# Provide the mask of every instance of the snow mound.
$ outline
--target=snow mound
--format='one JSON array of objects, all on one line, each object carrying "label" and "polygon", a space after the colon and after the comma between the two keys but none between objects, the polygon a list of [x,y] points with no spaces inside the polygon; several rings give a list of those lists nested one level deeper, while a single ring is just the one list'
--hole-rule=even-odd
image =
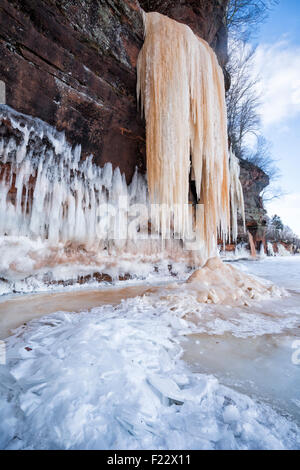
[{"label": "snow mound", "polygon": [[198,291],[197,298],[199,302],[219,304],[219,303],[226,304],[249,305],[249,301],[275,296],[283,296],[284,290],[267,281],[259,280],[229,264],[223,263],[220,258],[214,257],[207,261],[203,268],[197,270],[188,278],[187,283],[192,285]]}]

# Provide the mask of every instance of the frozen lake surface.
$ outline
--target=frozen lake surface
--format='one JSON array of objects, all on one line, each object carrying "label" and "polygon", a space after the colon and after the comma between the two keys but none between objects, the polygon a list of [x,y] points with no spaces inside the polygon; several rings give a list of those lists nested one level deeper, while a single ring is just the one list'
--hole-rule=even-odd
[{"label": "frozen lake surface", "polygon": [[[172,301],[154,293],[133,292],[136,297],[124,293],[109,304],[109,298],[92,300],[84,306],[84,298],[76,305],[76,291],[70,292],[62,299],[55,298],[51,309],[51,294],[47,301],[47,315],[34,319],[5,340],[6,356],[0,366],[0,448],[103,449],[138,449],[143,448],[178,449],[263,449],[300,448],[300,399],[299,368],[295,346],[300,337],[300,257],[279,257],[253,261],[241,261],[234,264],[241,269],[272,281],[289,291],[290,296],[253,302],[250,307],[199,304],[190,294],[182,291]],[[19,305],[13,304],[8,307],[22,312],[22,298],[28,315],[37,305],[37,296],[24,296],[17,299]],[[196,315],[197,321],[191,321],[191,315]]]}]

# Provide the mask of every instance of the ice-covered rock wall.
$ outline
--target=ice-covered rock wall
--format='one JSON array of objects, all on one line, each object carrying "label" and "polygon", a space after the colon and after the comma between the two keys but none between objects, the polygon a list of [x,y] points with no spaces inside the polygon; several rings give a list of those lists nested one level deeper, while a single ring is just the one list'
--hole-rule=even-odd
[{"label": "ice-covered rock wall", "polygon": [[[126,182],[125,176],[118,167],[114,171],[111,163],[106,163],[102,168],[94,164],[92,155],[81,160],[81,147],[78,145],[72,148],[67,142],[64,133],[59,133],[55,129],[39,120],[22,115],[5,106],[1,106],[2,131],[6,132],[0,140],[0,236],[26,236],[32,239],[46,240],[53,245],[60,243],[84,244],[88,248],[94,247],[103,249],[110,245],[118,245],[119,241],[128,238],[127,210],[136,203],[147,204],[147,187],[145,178],[136,172],[129,186]],[[10,135],[5,126],[9,121]],[[141,226],[136,226],[136,235]],[[134,230],[131,235],[134,239]]]}]

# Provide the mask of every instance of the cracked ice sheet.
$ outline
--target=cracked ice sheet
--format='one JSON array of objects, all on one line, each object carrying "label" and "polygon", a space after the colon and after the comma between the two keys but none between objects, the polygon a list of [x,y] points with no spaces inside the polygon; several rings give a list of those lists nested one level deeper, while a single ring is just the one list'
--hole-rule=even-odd
[{"label": "cracked ice sheet", "polygon": [[265,449],[300,448],[300,430],[295,424],[278,414],[269,406],[257,403],[248,397],[220,384],[213,376],[192,373],[181,359],[182,350],[180,344],[184,335],[189,333],[196,328],[186,321],[181,313],[172,311],[163,303],[155,302],[152,295],[125,300],[117,307],[104,306],[79,314],[59,312],[31,322],[25,330],[18,329],[7,341],[7,364],[0,366],[0,447],[12,449],[239,449]]}]

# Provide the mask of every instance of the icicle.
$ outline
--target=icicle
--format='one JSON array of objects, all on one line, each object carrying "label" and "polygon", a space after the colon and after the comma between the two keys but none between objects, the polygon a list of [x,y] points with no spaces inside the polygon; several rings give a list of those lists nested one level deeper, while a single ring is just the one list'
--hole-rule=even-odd
[{"label": "icicle", "polygon": [[137,67],[137,94],[141,101],[141,110],[145,113],[146,126],[147,174],[151,203],[163,205],[158,219],[162,237],[170,230],[171,219],[168,215],[173,209],[174,205],[178,205],[177,214],[176,229],[183,240],[187,238],[191,215],[191,211],[187,210],[189,189],[190,159],[195,180],[198,201],[205,209],[199,212],[202,219],[197,222],[197,229],[206,257],[215,249],[218,232],[224,238],[228,235],[230,224],[229,197],[228,152],[226,120],[225,94],[223,74],[214,53],[207,43],[196,36],[189,27],[158,13],[144,13],[145,42],[139,55]]},{"label": "icicle", "polygon": [[[11,127],[19,131],[22,137],[19,146],[14,137],[0,140],[0,236],[26,236],[32,239],[47,240],[51,246],[56,246],[60,243],[83,246],[88,249],[97,249],[105,244],[100,236],[105,233],[107,246],[122,249],[127,241],[128,225],[128,211],[132,204],[143,204],[148,209],[147,184],[145,178],[136,171],[131,185],[127,186],[125,175],[120,173],[120,168],[113,168],[111,163],[106,163],[102,169],[93,164],[91,156],[82,161],[80,146],[70,147],[63,134],[39,120],[23,116],[7,107],[1,108],[5,118],[10,120]],[[143,230],[148,234],[148,223],[149,213],[137,227],[138,231]],[[107,226],[106,210],[109,206],[112,214]],[[38,148],[33,148],[37,142]]]},{"label": "icicle", "polygon": [[273,244],[271,242],[267,242],[267,247],[268,255],[273,257],[277,255],[275,254]]},{"label": "icicle", "polygon": [[253,236],[250,231],[248,231],[248,235],[250,248],[251,256],[252,258],[256,259],[257,253],[256,254],[256,249],[254,241]]},{"label": "icicle", "polygon": [[238,214],[240,214],[242,218],[243,222],[243,227],[244,231],[246,230],[245,223],[244,198],[243,193],[243,189],[239,178],[240,176],[240,167],[238,158],[234,154],[230,148],[230,192],[231,214],[231,226],[233,242],[237,240],[238,232]]}]

